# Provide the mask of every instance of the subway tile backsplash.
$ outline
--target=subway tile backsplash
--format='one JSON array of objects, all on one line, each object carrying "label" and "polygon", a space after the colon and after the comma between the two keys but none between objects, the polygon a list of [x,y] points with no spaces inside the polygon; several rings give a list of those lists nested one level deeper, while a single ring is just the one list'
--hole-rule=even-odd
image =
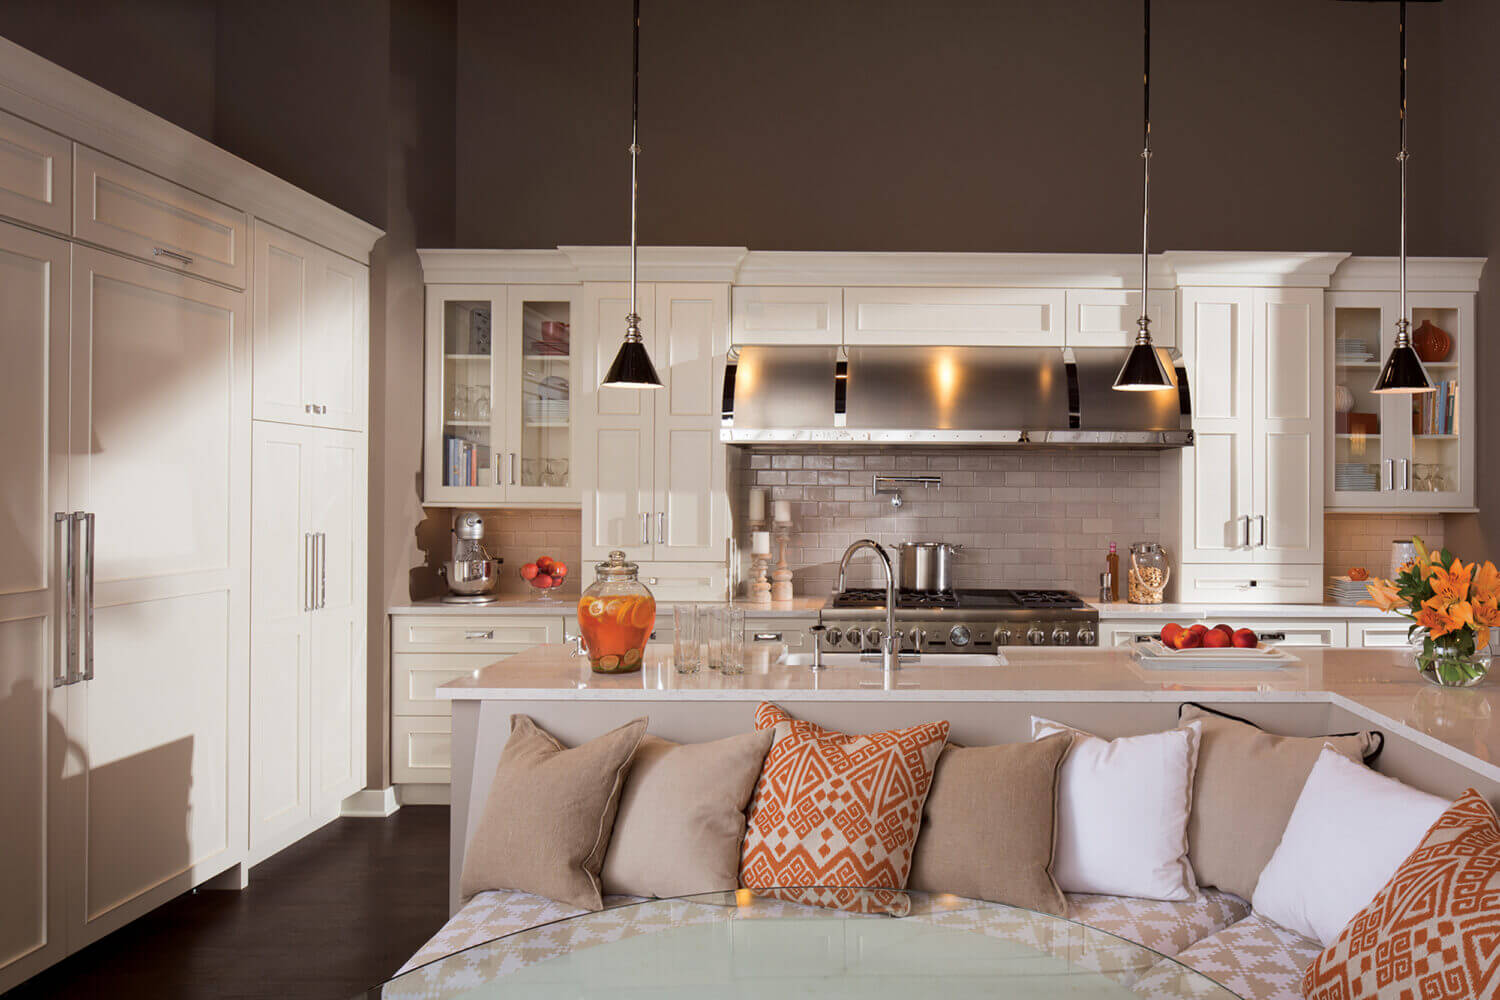
[{"label": "subway tile backsplash", "polygon": [[[957,571],[959,584],[970,587],[1062,586],[1095,598],[1109,542],[1117,542],[1123,557],[1132,541],[1161,539],[1160,454],[1136,451],[944,450],[797,452],[731,450],[731,460],[739,459],[739,472],[734,507],[746,511],[751,487],[766,487],[772,498],[792,501],[793,528],[786,554],[798,595],[828,593],[835,581],[838,561],[847,544],[867,536],[887,545],[910,540],[942,540],[964,544]],[[904,506],[893,510],[888,497],[872,495],[872,477],[879,473],[941,476],[941,487],[903,489]],[[873,585],[880,574],[863,554],[850,569],[850,584]]]},{"label": "subway tile backsplash", "polygon": [[1329,512],[1325,517],[1324,568],[1328,575],[1343,575],[1352,567],[1364,567],[1372,576],[1385,577],[1390,571],[1392,541],[1417,536],[1430,548],[1441,548],[1444,543],[1444,520],[1442,515],[1404,514],[1340,514]]}]

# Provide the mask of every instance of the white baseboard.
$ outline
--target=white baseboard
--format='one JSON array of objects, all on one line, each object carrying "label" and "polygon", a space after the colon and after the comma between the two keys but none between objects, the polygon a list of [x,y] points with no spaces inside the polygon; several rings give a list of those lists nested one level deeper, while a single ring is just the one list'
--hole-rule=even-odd
[{"label": "white baseboard", "polygon": [[340,815],[344,817],[373,818],[382,818],[390,816],[400,808],[401,802],[395,786],[388,786],[384,788],[361,790],[345,798],[341,804]]},{"label": "white baseboard", "polygon": [[451,788],[450,784],[421,783],[419,784],[403,784],[396,786],[399,799],[403,805],[449,805],[451,801]]}]

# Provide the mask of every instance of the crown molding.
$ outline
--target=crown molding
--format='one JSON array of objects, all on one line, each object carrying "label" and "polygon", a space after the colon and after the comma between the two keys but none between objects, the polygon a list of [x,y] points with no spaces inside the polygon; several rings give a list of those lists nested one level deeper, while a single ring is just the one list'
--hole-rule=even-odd
[{"label": "crown molding", "polygon": [[[748,252],[744,247],[651,246],[638,248],[638,279],[642,281],[694,281],[730,283],[735,281],[741,264]],[[629,247],[561,246],[557,249],[572,262],[578,273],[578,280],[589,282],[624,281],[629,279]]]},{"label": "crown molding", "polygon": [[[1411,291],[1477,293],[1481,275],[1487,259],[1480,257],[1409,257],[1407,264],[1407,286]],[[1351,257],[1338,268],[1329,287],[1339,291],[1391,291],[1399,288],[1399,257]]]},{"label": "crown molding", "polygon": [[1229,251],[1167,251],[1163,255],[1175,274],[1179,286],[1304,287],[1327,288],[1334,272],[1350,255],[1345,252],[1251,252]]},{"label": "crown molding", "polygon": [[120,159],[364,263],[383,231],[71,72],[6,39],[0,37],[0,108],[70,139]]},{"label": "crown molding", "polygon": [[[1140,281],[1140,256],[1132,254],[883,252],[805,252],[753,251],[747,254],[735,283],[743,285],[925,286],[1138,288]],[[1149,274],[1153,285],[1171,284],[1173,275],[1160,255],[1150,257]]]}]

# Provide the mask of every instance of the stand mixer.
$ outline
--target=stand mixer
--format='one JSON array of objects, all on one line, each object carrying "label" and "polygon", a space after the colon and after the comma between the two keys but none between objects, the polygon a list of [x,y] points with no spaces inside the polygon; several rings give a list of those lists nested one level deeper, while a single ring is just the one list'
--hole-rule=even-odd
[{"label": "stand mixer", "polygon": [[494,591],[499,579],[499,570],[503,560],[491,557],[482,544],[484,529],[482,517],[478,512],[466,511],[457,514],[452,532],[452,558],[438,569],[446,580],[450,593],[443,598],[444,603],[469,604],[491,604],[497,599]]}]

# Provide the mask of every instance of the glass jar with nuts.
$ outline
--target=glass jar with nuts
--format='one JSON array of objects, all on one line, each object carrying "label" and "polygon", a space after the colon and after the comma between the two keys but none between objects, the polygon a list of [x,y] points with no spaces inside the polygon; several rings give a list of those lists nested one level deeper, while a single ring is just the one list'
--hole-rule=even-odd
[{"label": "glass jar with nuts", "polygon": [[1158,543],[1138,542],[1130,546],[1130,566],[1128,574],[1128,599],[1131,604],[1162,604],[1170,572],[1165,552]]}]

